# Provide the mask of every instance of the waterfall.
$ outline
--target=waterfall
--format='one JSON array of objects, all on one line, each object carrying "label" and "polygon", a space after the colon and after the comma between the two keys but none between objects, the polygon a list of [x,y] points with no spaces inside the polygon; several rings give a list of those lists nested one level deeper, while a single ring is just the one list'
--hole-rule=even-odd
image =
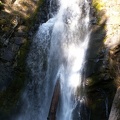
[{"label": "waterfall", "polygon": [[[57,112],[57,120],[73,120],[73,112],[76,107],[78,102],[81,103],[84,98],[81,91],[79,92],[76,90],[80,87],[84,88],[84,84],[83,75],[86,53],[88,46],[90,33],[89,24],[89,16],[90,8],[89,4],[91,4],[86,0],[59,0],[58,3],[59,8],[57,12],[58,13],[54,12],[54,17],[50,18],[47,22],[41,25],[34,38],[29,55],[27,60],[28,68],[30,69],[30,73],[29,78],[31,79],[22,97],[24,103],[24,107],[20,116],[16,120],[46,120],[48,115],[49,110],[53,92],[55,84],[58,78],[60,78],[60,82],[61,90],[59,105]],[[50,2],[50,6],[52,6],[51,1]]]},{"label": "waterfall", "polygon": [[[76,92],[77,88],[84,84],[82,79],[85,60],[86,52],[88,45],[90,32],[89,31],[89,11],[90,9],[88,1],[81,0],[70,0],[72,1],[66,0],[61,0],[60,3],[61,6],[59,10],[57,15],[57,19],[54,25],[52,37],[51,41],[52,41],[51,47],[52,51],[52,55],[54,50],[57,55],[60,55],[56,57],[60,59],[59,64],[59,74],[61,82],[61,97],[60,106],[58,114],[58,120],[71,120],[73,116],[72,117],[72,113],[76,106],[78,101],[80,100],[82,96],[80,95],[76,97]],[[55,49],[56,44],[59,45]]]}]

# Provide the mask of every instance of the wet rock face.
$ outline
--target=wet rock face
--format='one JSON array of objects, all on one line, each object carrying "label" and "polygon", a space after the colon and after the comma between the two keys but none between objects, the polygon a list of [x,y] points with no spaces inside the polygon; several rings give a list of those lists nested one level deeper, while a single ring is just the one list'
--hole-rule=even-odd
[{"label": "wet rock face", "polygon": [[[112,39],[112,36],[108,34],[110,34],[117,31],[118,29],[118,27],[115,28],[117,29],[113,29],[114,24],[110,25],[110,20],[114,19],[112,17],[111,15],[109,19],[105,17],[107,16],[106,15],[105,8],[103,11],[102,7],[106,7],[108,8],[108,4],[112,5],[113,0],[111,1],[106,3],[105,6],[102,4],[101,6],[101,2],[96,1],[94,2],[98,2],[97,4],[97,8],[99,8],[99,10],[95,9],[95,12],[94,10],[90,10],[92,11],[91,16],[91,27],[92,31],[91,35],[90,42],[88,50],[86,60],[87,58],[86,67],[86,90],[88,101],[88,105],[91,112],[91,119],[94,120],[108,120],[109,115],[111,108],[112,102],[115,94],[116,88],[114,80],[115,82],[116,80],[116,73],[118,74],[117,70],[118,72],[119,67],[118,67],[120,63],[116,61],[119,61],[119,47],[118,43],[115,48],[111,46],[115,46],[111,44],[114,43],[114,39],[115,39],[115,42],[119,37]],[[97,18],[97,24],[93,21]],[[108,42],[111,38],[111,43]],[[106,28],[107,26],[107,30],[106,32]],[[114,36],[116,36],[115,33]],[[99,0],[101,1],[103,0]]]},{"label": "wet rock face", "polygon": [[49,3],[48,5],[49,1],[48,3],[49,0],[45,0],[42,5],[42,7],[40,7],[38,12],[36,16],[37,16],[37,17],[35,21],[34,26],[32,26],[32,27],[28,33],[28,34],[31,39],[34,35],[34,34],[38,29],[40,24],[44,23],[49,19],[48,15],[49,11]]},{"label": "wet rock face", "polygon": [[3,47],[0,49],[1,53],[0,52],[0,57],[3,62],[9,62],[14,63],[15,58],[19,50],[19,49],[21,46],[22,45],[26,42],[26,39],[22,37],[12,37],[9,41],[8,45],[4,47]]},{"label": "wet rock face", "polygon": [[22,37],[14,37],[13,40],[14,38],[14,43],[19,46],[25,43],[25,39]]},{"label": "wet rock face", "polygon": [[56,14],[59,7],[58,8],[59,4],[58,6],[58,0],[53,0],[51,1],[47,0],[47,4],[49,5],[49,9],[48,16],[50,18],[54,16],[54,14]]},{"label": "wet rock face", "polygon": [[[30,41],[34,35],[40,24],[46,22],[47,19],[48,7],[45,0],[44,4],[41,0],[34,0],[36,1],[30,0],[26,1],[20,0],[12,0],[14,1],[5,0],[4,3],[7,4],[9,3],[7,2],[11,2],[9,8],[11,7],[10,11],[11,10],[13,10],[11,13],[16,9],[17,14],[14,15],[6,12],[7,11],[0,11],[0,28],[1,26],[0,33],[0,82],[0,120],[10,120],[10,119],[12,112],[14,114],[16,110],[13,112],[12,110],[14,109],[18,109],[15,107],[17,107],[16,103],[18,103],[18,100],[20,96],[21,90],[23,89],[24,85],[26,72],[25,71],[25,65],[26,67],[25,61],[27,53],[29,49]],[[16,6],[22,4],[23,9],[26,9],[25,14],[27,13],[27,15],[30,14],[30,20],[26,19],[27,18],[22,18],[20,12],[23,12],[19,10],[18,11],[19,7]],[[42,3],[42,7],[40,6],[39,11],[34,9],[35,7],[36,9]],[[24,2],[26,6],[23,4],[18,2]],[[34,3],[33,9],[31,9],[31,5],[33,5]],[[8,6],[6,4],[5,8],[6,10]],[[30,7],[30,11],[26,11],[29,9]],[[37,3],[40,2],[42,2],[41,3]],[[31,18],[34,17],[36,18]],[[30,22],[31,24],[28,23]]]},{"label": "wet rock face", "polygon": [[5,49],[1,58],[2,60],[7,61],[9,62],[13,60],[15,56],[15,53],[9,49]]},{"label": "wet rock face", "polygon": [[6,63],[6,65],[0,62],[0,91],[2,91],[6,90],[6,89],[11,82],[13,78],[12,74],[13,70],[13,68],[9,66],[9,63]]}]

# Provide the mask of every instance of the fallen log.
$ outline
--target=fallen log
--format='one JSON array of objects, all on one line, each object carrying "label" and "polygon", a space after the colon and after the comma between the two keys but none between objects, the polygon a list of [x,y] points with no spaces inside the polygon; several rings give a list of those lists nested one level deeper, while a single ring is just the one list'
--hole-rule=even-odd
[{"label": "fallen log", "polygon": [[109,117],[109,119],[107,120],[120,120],[120,86],[117,90],[116,94],[114,98],[111,110]]},{"label": "fallen log", "polygon": [[58,79],[55,86],[53,94],[51,103],[49,113],[47,119],[48,120],[56,120],[56,113],[59,100],[60,92],[60,83],[59,79]]}]

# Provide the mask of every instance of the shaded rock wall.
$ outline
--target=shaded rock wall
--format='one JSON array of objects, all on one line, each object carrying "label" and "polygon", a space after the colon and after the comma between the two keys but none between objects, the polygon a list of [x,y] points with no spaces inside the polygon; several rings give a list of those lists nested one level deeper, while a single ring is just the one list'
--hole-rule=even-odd
[{"label": "shaded rock wall", "polygon": [[120,55],[120,41],[119,37],[120,19],[120,2],[116,0],[106,1],[108,0],[92,0],[91,13],[91,27],[92,31],[91,34],[90,43],[87,54],[86,69],[86,77],[87,75],[86,82],[86,93],[88,97],[88,106],[91,112],[91,120],[108,120],[109,114],[110,113],[113,100],[116,90],[116,89],[119,85],[120,77],[119,78],[120,70],[119,71],[120,63],[120,59],[119,61]]},{"label": "shaded rock wall", "polygon": [[26,58],[32,38],[40,23],[45,22],[47,19],[47,10],[48,12],[47,4],[45,0],[12,0],[14,1],[6,0],[1,0],[3,6],[0,10],[0,119],[5,120],[9,120],[13,112],[14,114],[17,109],[18,105],[20,96],[26,82],[27,73],[26,72]]}]

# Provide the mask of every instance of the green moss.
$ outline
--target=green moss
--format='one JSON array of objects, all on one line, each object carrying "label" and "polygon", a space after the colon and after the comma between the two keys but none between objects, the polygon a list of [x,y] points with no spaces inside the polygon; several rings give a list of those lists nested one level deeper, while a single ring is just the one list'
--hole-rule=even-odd
[{"label": "green moss", "polygon": [[4,32],[9,32],[11,30],[9,26],[8,28],[7,26],[2,29]]},{"label": "green moss", "polygon": [[104,10],[105,4],[103,1],[99,0],[95,1],[97,0],[93,0],[92,3],[92,5],[99,11],[101,11],[103,8]]},{"label": "green moss", "polygon": [[0,19],[0,25],[6,24],[6,20],[4,19]]},{"label": "green moss", "polygon": [[99,82],[100,83],[102,78],[101,77],[101,73],[94,73],[94,74],[87,78],[87,82],[86,80],[88,88],[93,88],[94,90],[94,86],[98,85],[97,86],[98,86]]},{"label": "green moss", "polygon": [[105,9],[105,2],[104,2],[100,0],[97,1],[95,0],[92,1],[92,6],[93,6],[96,12],[97,22],[98,20],[97,24],[98,22],[98,25],[100,25],[102,20],[106,19],[105,11],[104,7]]}]

